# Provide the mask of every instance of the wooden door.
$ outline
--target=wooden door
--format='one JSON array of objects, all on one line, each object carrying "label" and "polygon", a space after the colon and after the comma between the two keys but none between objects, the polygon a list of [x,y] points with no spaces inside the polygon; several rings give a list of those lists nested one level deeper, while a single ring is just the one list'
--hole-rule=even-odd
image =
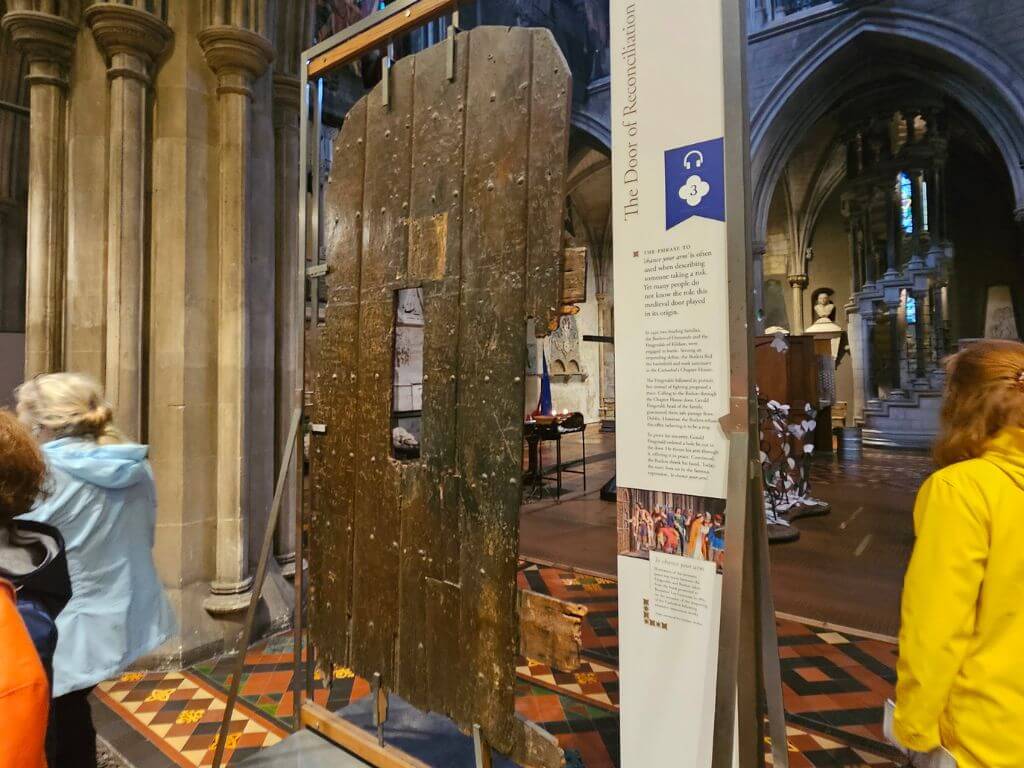
[{"label": "wooden door", "polygon": [[[567,64],[548,30],[482,27],[456,36],[454,79],[449,79],[445,44],[398,61],[392,70],[387,105],[380,85],[352,108],[338,139],[324,201],[328,308],[313,359],[313,421],[326,425],[326,432],[314,435],[311,458],[313,497],[309,548],[309,622],[311,639],[325,670],[339,663],[366,677],[380,672],[384,685],[418,707],[446,714],[466,729],[477,722],[494,748],[533,764],[551,764],[558,750],[515,716],[516,582],[521,475],[526,319],[533,316],[543,328],[561,305],[563,221],[571,88]],[[420,457],[409,462],[394,458],[392,433],[396,292],[421,288],[424,325]]]}]

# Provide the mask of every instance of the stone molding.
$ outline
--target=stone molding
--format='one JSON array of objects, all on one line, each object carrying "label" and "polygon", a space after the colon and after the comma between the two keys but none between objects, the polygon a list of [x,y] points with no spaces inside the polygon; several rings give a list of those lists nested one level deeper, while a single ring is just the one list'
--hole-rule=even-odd
[{"label": "stone molding", "polygon": [[62,17],[37,11],[12,11],[5,14],[0,24],[10,35],[14,43],[30,62],[51,62],[59,64],[62,68],[68,66],[74,47],[78,29],[77,25]]},{"label": "stone molding", "polygon": [[790,287],[805,289],[809,283],[809,279],[807,274],[792,274],[787,277]]},{"label": "stone molding", "polygon": [[[91,29],[98,46],[108,62],[108,76],[124,76],[142,79],[148,84],[152,66],[162,53],[173,36],[173,31],[166,23],[149,13],[130,6],[112,3],[99,3],[85,10],[84,19]],[[137,70],[115,65],[115,57],[119,54],[127,54],[142,59],[145,65],[146,74],[142,75]]]},{"label": "stone molding", "polygon": [[208,613],[214,616],[225,616],[238,613],[247,609],[252,601],[254,596],[252,590],[254,577],[250,576],[238,583],[225,583],[214,581],[211,585],[211,594],[203,600],[203,607]]},{"label": "stone molding", "polygon": [[218,25],[208,27],[199,32],[197,38],[202,49],[207,63],[219,79],[218,93],[239,93],[252,97],[250,85],[252,80],[261,76],[274,59],[274,49],[270,42],[261,35],[239,27],[227,25]]},{"label": "stone molding", "polygon": [[273,78],[273,103],[275,110],[291,110],[297,112],[301,105],[301,85],[299,79],[288,75],[275,74]]}]

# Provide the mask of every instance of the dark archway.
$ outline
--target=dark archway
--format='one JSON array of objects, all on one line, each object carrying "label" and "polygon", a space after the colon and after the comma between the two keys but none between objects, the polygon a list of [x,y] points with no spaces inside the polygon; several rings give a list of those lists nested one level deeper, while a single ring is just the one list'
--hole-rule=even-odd
[{"label": "dark archway", "polygon": [[830,31],[798,58],[754,111],[752,126],[753,211],[753,239],[764,241],[768,212],[775,187],[794,147],[808,131],[837,101],[870,83],[898,72],[909,79],[926,83],[958,102],[979,121],[998,149],[1009,174],[1017,208],[1024,208],[1024,171],[1021,167],[1021,151],[1024,146],[1024,78],[1014,65],[965,30],[936,17],[908,11],[866,9],[856,13]]}]

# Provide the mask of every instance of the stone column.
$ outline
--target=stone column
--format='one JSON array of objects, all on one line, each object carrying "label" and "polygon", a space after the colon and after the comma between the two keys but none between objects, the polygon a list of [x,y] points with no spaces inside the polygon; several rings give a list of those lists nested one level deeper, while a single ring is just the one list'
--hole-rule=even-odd
[{"label": "stone column", "polygon": [[902,237],[902,230],[900,226],[900,203],[898,195],[898,190],[895,186],[886,194],[886,230],[887,234],[886,253],[886,266],[885,279],[892,279],[899,276],[899,255],[900,241]]},{"label": "stone column", "polygon": [[764,333],[765,323],[764,294],[764,259],[767,249],[767,243],[762,240],[752,241],[752,277],[754,285],[754,298],[755,302],[754,311],[755,324],[754,333],[759,334]]},{"label": "stone column", "polygon": [[924,177],[923,172],[914,170],[909,173],[912,184],[912,219],[913,223],[912,252],[909,267],[917,268],[924,265],[922,238],[925,218],[923,195],[924,191]]},{"label": "stone column", "polygon": [[875,400],[879,399],[878,381],[877,372],[874,365],[874,357],[876,350],[876,327],[877,317],[873,309],[872,312],[867,314],[862,313],[863,348],[862,367],[862,378],[864,386],[864,394],[865,404]]},{"label": "stone column", "polygon": [[[27,59],[30,103],[26,313],[26,377],[63,368],[63,329],[66,252],[66,142],[68,67],[78,28],[65,18],[45,12],[18,9],[8,12],[2,19],[3,27]],[[32,4],[22,3],[16,9]]]},{"label": "stone column", "polygon": [[146,223],[145,218],[146,175],[149,162],[147,139],[147,96],[155,62],[172,36],[170,28],[155,16],[131,6],[112,3],[99,3],[88,8],[84,16],[108,65],[109,97],[107,188],[106,329],[105,391],[114,408],[119,425],[131,437],[142,440],[143,298]]},{"label": "stone column", "polygon": [[944,283],[939,282],[932,285],[932,305],[933,309],[932,322],[932,336],[933,340],[932,361],[933,369],[938,369],[942,367],[942,360],[948,352],[947,347],[945,309],[943,299]]},{"label": "stone column", "polygon": [[866,343],[865,322],[860,313],[860,306],[852,299],[846,306],[848,340],[853,383],[852,400],[852,419],[855,426],[863,423],[865,398],[865,366],[867,358],[866,351]]},{"label": "stone column", "polygon": [[263,36],[237,26],[218,24],[203,29],[197,37],[208,64],[218,77],[219,183],[217,398],[217,530],[216,577],[204,606],[213,614],[231,613],[245,608],[252,597],[247,534],[247,514],[244,508],[245,470],[245,426],[248,349],[248,312],[245,274],[251,245],[248,230],[251,101],[253,81],[263,73],[273,58],[273,47]]},{"label": "stone column", "polygon": [[806,327],[804,308],[804,292],[810,282],[807,273],[791,274],[787,278],[792,291],[793,317],[793,326],[790,333],[797,334],[803,334]]},{"label": "stone column", "polygon": [[[615,424],[615,369],[614,344],[599,343],[599,396],[602,425],[603,430],[613,431]],[[598,305],[598,334],[614,337],[612,310],[612,295],[607,291],[609,278],[603,275],[600,279],[601,290],[594,295]]]},{"label": "stone column", "polygon": [[[298,187],[300,81],[295,77],[279,74],[274,76],[273,93],[275,148],[275,191],[276,313],[276,437],[275,466],[279,467],[282,459],[295,401],[295,391],[302,385],[297,380],[296,324],[301,322],[301,308],[296,305],[295,281],[300,279],[300,273],[296,195]],[[277,532],[276,555],[285,575],[293,575],[295,567],[295,512],[296,487],[295,472],[290,472],[283,497]]]},{"label": "stone column", "polygon": [[916,291],[912,286],[907,291],[908,301],[911,297],[914,301],[916,317],[913,332],[914,332],[915,350],[914,384],[921,384],[925,382],[928,373],[926,351],[928,312],[927,292]]},{"label": "stone column", "polygon": [[903,396],[904,384],[904,367],[901,355],[905,331],[900,327],[899,318],[899,303],[898,299],[892,302],[888,301],[884,304],[889,326],[889,364],[892,372],[891,377],[889,397],[898,399]]}]

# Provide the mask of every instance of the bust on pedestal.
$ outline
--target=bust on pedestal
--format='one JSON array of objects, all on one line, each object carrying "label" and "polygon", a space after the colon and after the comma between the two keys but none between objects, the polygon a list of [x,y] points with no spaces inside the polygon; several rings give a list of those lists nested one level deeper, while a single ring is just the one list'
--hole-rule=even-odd
[{"label": "bust on pedestal", "polygon": [[815,320],[807,329],[806,333],[814,335],[836,332],[842,334],[842,328],[835,323],[836,313],[836,307],[832,300],[833,291],[827,288],[823,288],[815,291],[812,297]]},{"label": "bust on pedestal", "polygon": [[813,336],[817,339],[829,341],[834,368],[838,368],[843,356],[846,331],[835,322],[837,309],[833,301],[834,291],[829,288],[819,288],[812,293],[813,310],[816,320],[806,329],[805,333]]}]

